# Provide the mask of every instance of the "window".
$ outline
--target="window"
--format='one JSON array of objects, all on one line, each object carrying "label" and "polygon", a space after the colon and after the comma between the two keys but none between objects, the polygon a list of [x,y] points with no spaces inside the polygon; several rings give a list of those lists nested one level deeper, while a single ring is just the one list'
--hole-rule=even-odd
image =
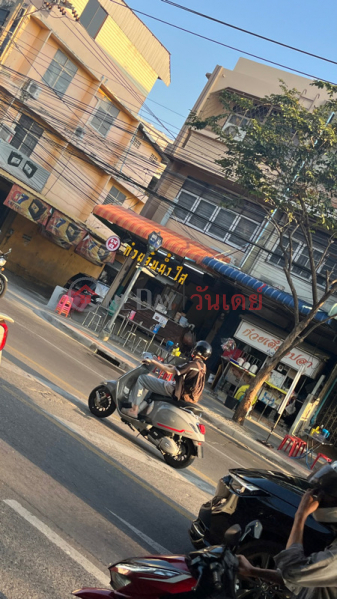
[{"label": "window", "polygon": [[[297,240],[293,240],[292,272],[304,280],[311,281],[311,271],[308,247],[304,241]],[[317,281],[318,285],[325,286],[326,272],[331,272],[336,278],[337,274],[337,246],[335,249],[333,243],[322,265],[317,270]],[[284,267],[285,259],[279,243],[273,248],[273,253],[269,256],[268,261],[277,266]],[[320,239],[316,241],[317,244],[313,251],[313,258],[317,266],[324,252],[324,241]],[[287,249],[289,243],[286,239],[284,243]],[[327,244],[327,239],[325,239],[325,244]],[[315,239],[312,241],[315,243]]]},{"label": "window", "polygon": [[63,96],[77,71],[77,67],[62,51],[58,50],[57,51],[42,79],[49,86],[61,97]]},{"label": "window", "polygon": [[133,144],[136,149],[139,149],[141,147],[141,143],[136,137],[133,141]]},{"label": "window", "polygon": [[118,108],[108,100],[101,100],[99,103],[99,107],[96,109],[95,114],[91,120],[91,124],[104,138],[107,135],[113,123],[120,112]]},{"label": "window", "polygon": [[105,199],[103,203],[104,204],[115,204],[122,205],[126,198],[126,195],[113,186],[110,190]]},{"label": "window", "polygon": [[43,128],[38,125],[34,120],[27,116],[22,114],[18,122],[15,126],[15,134],[10,142],[12,146],[19,150],[21,150],[25,155],[29,157],[38,143],[43,134]]},{"label": "window", "polygon": [[173,215],[178,220],[224,242],[239,248],[243,248],[247,243],[253,239],[265,217],[265,212],[258,206],[247,202],[242,206],[238,206],[234,209],[220,207],[219,203],[230,200],[219,193],[214,192],[209,188],[195,182],[189,180],[184,184],[184,188],[179,193]]},{"label": "window", "polygon": [[83,12],[80,17],[80,22],[85,29],[92,38],[95,38],[102,26],[108,14],[102,7],[97,0],[89,0]]},{"label": "window", "polygon": [[158,161],[158,159],[156,155],[152,154],[151,153],[149,160],[152,163],[156,164]]}]

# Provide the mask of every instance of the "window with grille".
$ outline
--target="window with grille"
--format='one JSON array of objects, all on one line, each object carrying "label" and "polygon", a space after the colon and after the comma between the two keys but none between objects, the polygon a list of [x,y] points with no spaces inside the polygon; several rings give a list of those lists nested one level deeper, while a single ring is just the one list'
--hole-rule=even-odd
[{"label": "window with grille", "polygon": [[[313,236],[313,257],[316,265],[318,266],[317,271],[317,284],[324,287],[326,279],[326,273],[331,272],[333,277],[337,278],[337,248],[337,244],[333,243],[330,249],[322,264],[319,265],[329,239],[325,238],[325,248],[323,239],[316,239]],[[293,240],[292,272],[304,280],[311,281],[311,272],[309,255],[309,251],[305,241],[297,239]],[[268,259],[270,263],[283,268],[285,263],[284,255],[278,241],[271,254]],[[286,250],[289,246],[289,240],[285,239],[283,243]]]},{"label": "window with grille", "polygon": [[92,38],[95,38],[100,30],[108,15],[108,13],[103,9],[98,0],[89,0],[83,12],[80,17],[80,22],[81,24]]},{"label": "window with grille", "polygon": [[105,138],[109,131],[120,111],[113,103],[107,99],[105,100],[100,100],[99,104],[91,121],[91,125]]},{"label": "window with grille", "polygon": [[115,204],[122,205],[126,198],[126,195],[113,186],[110,190],[105,199],[103,203],[104,204]]},{"label": "window with grille", "polygon": [[265,212],[257,205],[246,202],[243,206],[238,206],[234,209],[222,207],[218,205],[230,200],[219,193],[204,187],[200,184],[188,181],[178,195],[176,205],[172,216],[178,220],[200,231],[229,244],[239,248],[244,248],[249,242],[253,240],[265,218]]},{"label": "window with grille", "polygon": [[44,75],[42,78],[45,83],[50,87],[61,97],[64,95],[75,75],[77,71],[77,67],[61,50],[57,50],[55,55]]},{"label": "window with grille", "polygon": [[10,142],[12,146],[19,150],[21,150],[25,155],[29,157],[38,143],[44,132],[43,128],[37,124],[34,120],[27,116],[22,114],[18,122],[15,126],[15,134]]},{"label": "window with grille", "polygon": [[158,159],[156,155],[152,154],[151,154],[149,159],[151,163],[152,163],[156,164],[158,161]]},{"label": "window with grille", "polygon": [[136,137],[133,142],[133,146],[138,149],[141,147],[141,143]]}]

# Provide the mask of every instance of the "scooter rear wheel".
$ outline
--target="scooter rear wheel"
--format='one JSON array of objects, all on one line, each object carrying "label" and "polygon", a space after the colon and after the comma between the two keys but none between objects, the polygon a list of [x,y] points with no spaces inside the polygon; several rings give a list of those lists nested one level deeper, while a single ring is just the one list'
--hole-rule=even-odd
[{"label": "scooter rear wheel", "polygon": [[116,410],[116,405],[107,386],[101,385],[92,390],[89,396],[88,403],[89,409],[96,417],[100,418],[104,418],[109,416]]},{"label": "scooter rear wheel", "polygon": [[167,454],[163,454],[164,459],[167,464],[172,467],[176,469],[182,469],[187,467],[194,461],[195,457],[195,450],[193,442],[189,439],[182,439],[178,443],[180,447],[180,452],[175,456]]},{"label": "scooter rear wheel", "polygon": [[1,298],[5,295],[7,288],[8,284],[6,279],[0,272],[0,298]]}]

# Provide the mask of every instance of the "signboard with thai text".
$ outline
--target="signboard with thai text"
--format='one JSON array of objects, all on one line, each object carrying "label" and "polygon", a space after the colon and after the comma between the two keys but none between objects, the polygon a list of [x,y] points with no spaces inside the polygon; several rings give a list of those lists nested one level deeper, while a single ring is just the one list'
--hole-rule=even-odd
[{"label": "signboard with thai text", "polygon": [[0,167],[28,185],[33,189],[39,192],[43,189],[51,173],[39,165],[28,157],[22,152],[3,140],[0,139]]},{"label": "signboard with thai text", "polygon": [[[273,356],[282,342],[283,340],[266,331],[247,322],[242,321],[237,330],[234,336],[248,345],[257,349],[268,356]],[[294,348],[280,361],[285,364],[286,364],[295,370],[299,370],[305,364],[305,370],[303,374],[312,378],[315,377],[321,364],[321,360],[309,353],[298,348]]]},{"label": "signboard with thai text", "polygon": [[[163,261],[158,260],[155,252],[152,252],[145,262],[144,266],[160,275],[168,277],[172,280],[177,281],[180,285],[184,284],[188,276],[188,273],[183,273],[183,266],[178,265],[172,266],[171,255],[169,252]],[[134,241],[131,245],[127,245],[123,253],[126,256],[130,256],[134,260],[141,262],[144,257],[144,253],[135,248],[135,244]]]},{"label": "signboard with thai text", "polygon": [[100,266],[104,264],[110,263],[114,262],[116,253],[111,251],[106,248],[106,245],[101,243],[93,238],[91,235],[87,234],[84,238],[75,249],[75,252],[94,264]]},{"label": "signboard with thai text", "polygon": [[50,205],[28,193],[23,189],[16,185],[13,185],[7,197],[4,201],[3,204],[30,220],[38,224],[45,225],[52,211],[52,209]]}]

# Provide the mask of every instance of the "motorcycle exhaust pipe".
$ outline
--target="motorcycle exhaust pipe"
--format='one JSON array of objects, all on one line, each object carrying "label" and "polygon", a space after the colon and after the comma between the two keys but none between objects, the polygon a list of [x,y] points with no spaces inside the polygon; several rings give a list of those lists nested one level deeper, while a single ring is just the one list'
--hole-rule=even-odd
[{"label": "motorcycle exhaust pipe", "polygon": [[156,446],[161,452],[174,456],[178,455],[179,451],[179,448],[175,441],[171,437],[159,436],[156,438],[151,435],[157,431],[153,431],[153,433],[148,435],[148,440]]}]

